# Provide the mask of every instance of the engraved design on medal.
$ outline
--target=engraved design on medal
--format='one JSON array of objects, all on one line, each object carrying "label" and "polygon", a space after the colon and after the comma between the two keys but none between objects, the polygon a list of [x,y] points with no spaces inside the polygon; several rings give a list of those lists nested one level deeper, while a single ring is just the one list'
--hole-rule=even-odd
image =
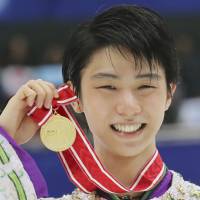
[{"label": "engraved design on medal", "polygon": [[76,131],[75,127],[71,121],[69,119],[58,114],[53,114],[45,124],[41,127],[40,136],[41,140],[45,147],[53,151],[58,152],[63,151],[67,149],[74,143],[76,136]]}]

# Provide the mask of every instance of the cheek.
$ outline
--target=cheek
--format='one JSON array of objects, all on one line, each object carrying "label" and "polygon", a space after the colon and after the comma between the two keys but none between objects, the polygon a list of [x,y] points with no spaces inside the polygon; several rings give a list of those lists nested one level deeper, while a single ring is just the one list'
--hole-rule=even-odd
[{"label": "cheek", "polygon": [[87,89],[89,90],[85,90],[83,98],[83,112],[88,113],[91,115],[93,115],[96,117],[100,116],[107,115],[107,113],[109,113],[112,108],[112,104],[113,104],[112,98],[109,98],[109,96],[102,95],[101,92],[98,91],[94,89]]},{"label": "cheek", "polygon": [[108,125],[110,117],[109,119],[109,116],[111,111],[109,110],[110,108],[108,101],[105,100],[94,94],[95,95],[87,95],[87,98],[84,98],[83,101],[82,108],[83,106],[83,111],[85,115],[88,125],[90,129],[93,134],[101,134],[98,132],[100,132],[105,129]]},{"label": "cheek", "polygon": [[144,99],[144,111],[145,111],[150,115],[152,116],[149,116],[153,119],[157,118],[161,118],[161,121],[163,117],[165,112],[166,100],[166,96],[163,92],[163,95],[161,90],[161,92],[158,91],[158,92],[150,96],[149,97],[149,98]]}]

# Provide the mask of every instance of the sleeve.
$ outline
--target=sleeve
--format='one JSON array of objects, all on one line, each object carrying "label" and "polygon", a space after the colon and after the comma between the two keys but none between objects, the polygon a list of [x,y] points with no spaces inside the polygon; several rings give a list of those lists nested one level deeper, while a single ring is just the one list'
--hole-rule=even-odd
[{"label": "sleeve", "polygon": [[1,139],[4,138],[4,143],[5,143],[13,149],[12,154],[16,154],[17,160],[22,164],[23,168],[33,185],[35,191],[38,198],[45,197],[49,196],[48,195],[47,185],[45,180],[37,165],[33,159],[23,148],[18,145],[15,141],[4,129],[0,127],[0,133]]}]

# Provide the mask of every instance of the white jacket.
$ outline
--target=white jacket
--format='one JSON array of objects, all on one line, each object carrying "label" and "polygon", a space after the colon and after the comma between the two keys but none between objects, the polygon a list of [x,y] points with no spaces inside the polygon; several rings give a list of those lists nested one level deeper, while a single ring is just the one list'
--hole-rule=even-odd
[{"label": "white jacket", "polygon": [[[21,162],[16,153],[12,147],[4,137],[0,134],[0,200],[37,200],[36,194],[32,183]],[[184,180],[181,175],[173,171],[172,170],[173,175],[172,184],[166,193],[160,197],[151,199],[152,200],[200,200],[200,187],[196,185]],[[97,199],[95,192],[90,194],[86,194],[82,192],[77,188],[72,194],[65,195],[59,198],[40,198],[40,200],[93,200]]]}]

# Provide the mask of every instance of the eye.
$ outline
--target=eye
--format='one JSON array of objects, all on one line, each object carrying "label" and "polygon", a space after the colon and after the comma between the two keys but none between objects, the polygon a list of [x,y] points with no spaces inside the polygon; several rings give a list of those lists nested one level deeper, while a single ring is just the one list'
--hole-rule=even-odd
[{"label": "eye", "polygon": [[115,87],[111,85],[105,85],[103,86],[97,87],[97,89],[103,89],[112,90],[116,90],[116,87]]},{"label": "eye", "polygon": [[157,88],[155,86],[151,85],[143,85],[141,86],[137,89],[142,89],[140,90],[144,89],[148,89]]}]

